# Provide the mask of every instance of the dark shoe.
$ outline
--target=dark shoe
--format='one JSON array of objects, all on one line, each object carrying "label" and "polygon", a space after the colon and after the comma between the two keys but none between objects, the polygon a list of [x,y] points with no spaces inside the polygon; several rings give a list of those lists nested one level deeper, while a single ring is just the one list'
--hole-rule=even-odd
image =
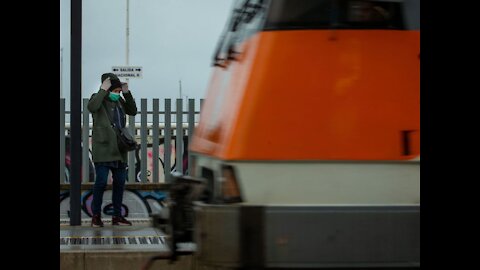
[{"label": "dark shoe", "polygon": [[94,227],[103,227],[104,225],[101,219],[101,217],[98,213],[96,216],[95,214],[92,218],[91,226]]},{"label": "dark shoe", "polygon": [[112,225],[123,226],[132,226],[132,223],[124,218],[125,217],[121,217],[113,216],[112,219]]}]

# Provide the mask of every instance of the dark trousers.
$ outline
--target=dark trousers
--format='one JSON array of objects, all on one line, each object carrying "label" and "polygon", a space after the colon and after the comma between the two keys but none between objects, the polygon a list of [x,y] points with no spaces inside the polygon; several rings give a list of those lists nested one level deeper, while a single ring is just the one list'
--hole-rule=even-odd
[{"label": "dark trousers", "polygon": [[121,210],[124,190],[126,178],[126,168],[121,166],[120,167],[116,167],[105,165],[95,164],[96,175],[96,179],[94,184],[93,191],[92,211],[94,215],[101,214],[101,209],[103,198],[104,191],[107,184],[108,176],[110,169],[112,172],[113,183],[112,197],[112,201],[114,213],[114,216],[121,216]]}]

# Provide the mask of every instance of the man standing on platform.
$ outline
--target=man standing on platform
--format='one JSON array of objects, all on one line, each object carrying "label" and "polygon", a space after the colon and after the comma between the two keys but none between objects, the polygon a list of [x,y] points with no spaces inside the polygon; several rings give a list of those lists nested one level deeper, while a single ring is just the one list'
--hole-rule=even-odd
[{"label": "man standing on platform", "polygon": [[103,223],[101,219],[101,209],[104,191],[107,184],[108,175],[111,170],[112,174],[113,182],[112,198],[113,208],[112,225],[126,225],[131,227],[132,223],[123,217],[121,212],[123,196],[127,174],[127,152],[121,152],[118,147],[117,143],[117,139],[114,127],[121,128],[125,127],[126,123],[126,114],[133,116],[137,114],[137,109],[136,104],[127,83],[122,83],[117,76],[112,73],[106,73],[101,76],[102,84],[98,92],[92,95],[88,104],[88,109],[91,113],[93,118],[92,141],[92,155],[96,173],[96,178],[93,189],[93,193],[92,210],[93,214],[91,226],[96,227],[103,227]]}]

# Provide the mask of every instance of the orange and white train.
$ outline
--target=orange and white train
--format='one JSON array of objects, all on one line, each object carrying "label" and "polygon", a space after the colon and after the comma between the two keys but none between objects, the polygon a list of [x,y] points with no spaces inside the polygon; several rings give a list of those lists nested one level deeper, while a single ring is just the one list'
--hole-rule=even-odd
[{"label": "orange and white train", "polygon": [[420,267],[420,53],[419,0],[242,0],[235,2],[231,15],[214,55],[212,76],[198,126],[195,130],[189,150],[193,154],[190,175],[205,178],[211,194],[196,210],[196,225],[195,230],[199,262],[205,266],[241,268],[311,268],[334,267],[405,266]]}]

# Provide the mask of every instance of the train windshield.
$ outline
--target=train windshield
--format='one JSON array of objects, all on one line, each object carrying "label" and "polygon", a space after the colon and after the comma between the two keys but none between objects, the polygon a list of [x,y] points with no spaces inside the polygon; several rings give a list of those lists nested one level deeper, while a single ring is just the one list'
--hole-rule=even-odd
[{"label": "train windshield", "polygon": [[395,30],[414,29],[419,27],[417,17],[419,17],[419,0],[410,0],[406,1],[392,0],[303,0],[271,0],[267,18],[265,23],[264,30],[313,29],[391,29]]}]

